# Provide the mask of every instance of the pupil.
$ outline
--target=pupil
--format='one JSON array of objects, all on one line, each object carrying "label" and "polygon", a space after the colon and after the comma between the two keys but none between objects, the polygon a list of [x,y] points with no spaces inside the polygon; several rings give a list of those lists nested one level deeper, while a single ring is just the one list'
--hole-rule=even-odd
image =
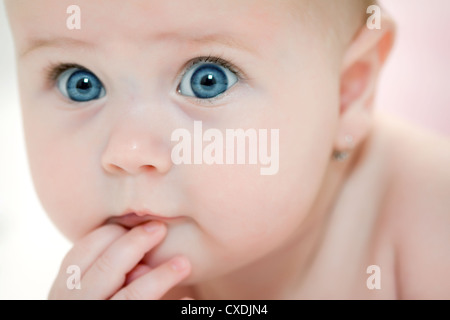
[{"label": "pupil", "polygon": [[76,87],[78,88],[76,89],[82,90],[84,91],[89,89],[92,88],[92,85],[90,81],[86,78],[79,80]]},{"label": "pupil", "polygon": [[200,82],[202,86],[212,86],[216,84],[216,80],[213,75],[209,74],[201,79],[201,82]]}]

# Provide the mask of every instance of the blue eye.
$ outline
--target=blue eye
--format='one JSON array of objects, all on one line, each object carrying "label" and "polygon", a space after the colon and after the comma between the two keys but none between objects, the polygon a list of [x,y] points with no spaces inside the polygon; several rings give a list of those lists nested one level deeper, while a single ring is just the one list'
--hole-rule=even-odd
[{"label": "blue eye", "polygon": [[77,68],[70,68],[59,75],[57,80],[57,84],[58,88],[63,95],[72,100],[78,102],[84,102],[101,98],[106,94],[105,90],[102,84],[98,78],[90,71]]},{"label": "blue eye", "polygon": [[208,99],[216,97],[230,88],[238,81],[236,74],[227,68],[214,63],[201,63],[196,66],[189,69],[183,77],[179,86],[179,91],[182,95],[196,97],[202,99]]}]

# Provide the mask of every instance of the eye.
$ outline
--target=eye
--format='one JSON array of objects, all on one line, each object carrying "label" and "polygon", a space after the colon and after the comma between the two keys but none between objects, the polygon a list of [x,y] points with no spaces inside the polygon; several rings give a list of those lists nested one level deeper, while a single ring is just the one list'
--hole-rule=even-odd
[{"label": "eye", "polygon": [[179,93],[186,96],[196,97],[202,99],[211,99],[223,93],[233,86],[238,80],[238,78],[236,74],[228,68],[215,63],[206,63],[199,63],[190,68],[184,75],[179,86]]},{"label": "eye", "polygon": [[101,82],[93,73],[87,70],[78,68],[70,68],[60,74],[57,79],[57,87],[63,95],[72,100],[78,102],[84,102],[98,99],[105,96],[106,92]]}]

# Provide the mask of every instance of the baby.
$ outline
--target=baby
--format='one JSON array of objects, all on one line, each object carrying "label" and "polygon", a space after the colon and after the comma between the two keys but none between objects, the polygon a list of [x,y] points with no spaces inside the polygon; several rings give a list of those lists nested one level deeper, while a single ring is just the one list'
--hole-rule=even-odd
[{"label": "baby", "polygon": [[[450,142],[373,110],[373,102],[381,69],[392,47],[395,31],[394,22],[381,10],[379,28],[369,28],[367,8],[373,3],[360,0],[177,0],[96,1],[82,0],[5,0],[15,42],[24,129],[31,172],[37,193],[52,222],[75,244],[64,260],[48,297],[57,299],[385,299],[450,298],[450,169]],[[68,270],[81,273],[74,287],[69,286]],[[268,154],[275,165],[266,175],[260,170],[269,168]],[[228,144],[235,137],[240,143]]]}]

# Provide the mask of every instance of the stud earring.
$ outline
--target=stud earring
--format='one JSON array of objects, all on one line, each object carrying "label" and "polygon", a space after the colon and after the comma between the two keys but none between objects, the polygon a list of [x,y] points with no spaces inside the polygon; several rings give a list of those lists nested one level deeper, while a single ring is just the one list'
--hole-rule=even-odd
[{"label": "stud earring", "polygon": [[349,135],[344,136],[346,137],[344,138],[349,148],[352,149],[354,148],[354,140],[353,136],[348,134]]},{"label": "stud earring", "polygon": [[342,162],[346,160],[348,158],[349,154],[348,152],[342,151],[334,151],[333,154],[333,159],[337,161]]},{"label": "stud earring", "polygon": [[[337,150],[333,152],[333,159],[337,161],[342,162],[346,160],[349,156],[349,151],[337,151]],[[350,150],[354,148],[354,139],[352,135],[346,135],[344,139],[345,139],[347,145]]]}]

